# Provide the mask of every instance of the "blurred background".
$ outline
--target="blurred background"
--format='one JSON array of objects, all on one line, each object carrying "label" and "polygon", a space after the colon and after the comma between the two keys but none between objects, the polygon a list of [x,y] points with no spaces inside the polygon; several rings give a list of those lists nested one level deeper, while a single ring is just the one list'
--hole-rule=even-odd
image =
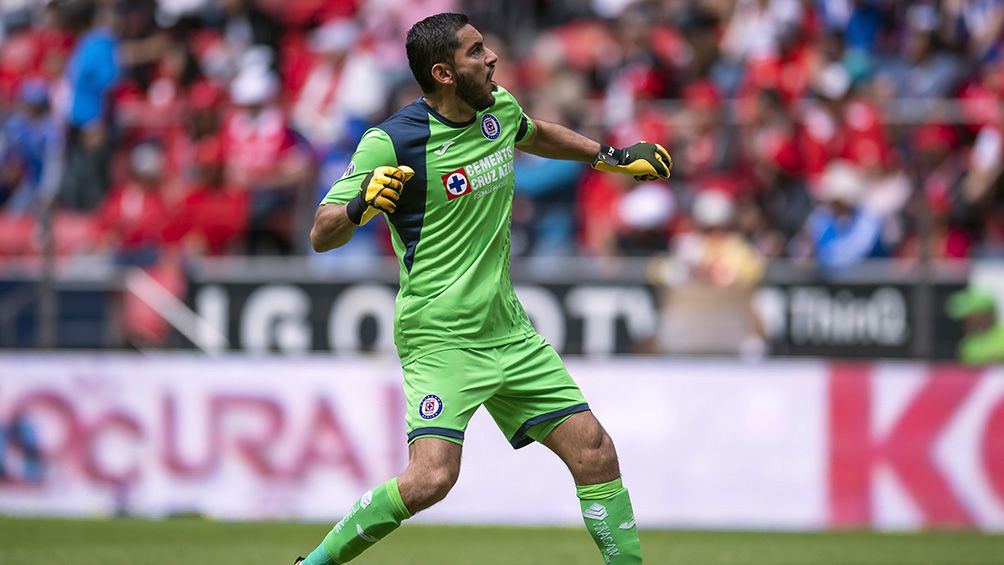
[{"label": "blurred background", "polygon": [[[773,528],[1004,528],[1004,2],[997,0],[589,0],[66,0],[3,0],[0,17],[0,513],[166,515],[189,511],[227,518],[330,518],[404,463],[403,404],[392,334],[397,271],[385,222],[371,222],[335,253],[315,254],[306,239],[314,208],[346,166],[362,132],[421,95],[406,64],[403,39],[412,23],[435,12],[465,11],[500,58],[495,79],[518,97],[529,116],[562,123],[614,146],[658,140],[676,162],[670,182],[637,182],[580,165],[517,154],[512,243],[513,281],[536,327],[562,354],[618,446],[642,527]],[[472,422],[461,483],[449,500],[421,518],[432,522],[576,524],[577,512],[561,465],[537,445],[514,456],[483,413]],[[541,479],[515,493],[492,486],[527,472]]]}]

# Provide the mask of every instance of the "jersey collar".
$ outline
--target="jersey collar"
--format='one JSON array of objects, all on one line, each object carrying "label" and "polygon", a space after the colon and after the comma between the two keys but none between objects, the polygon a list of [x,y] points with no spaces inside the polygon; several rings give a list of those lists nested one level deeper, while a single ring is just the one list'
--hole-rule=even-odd
[{"label": "jersey collar", "polygon": [[477,115],[474,116],[469,120],[465,122],[457,122],[450,120],[433,109],[426,101],[424,97],[420,97],[417,102],[439,121],[445,125],[454,128],[465,128],[476,122]]}]

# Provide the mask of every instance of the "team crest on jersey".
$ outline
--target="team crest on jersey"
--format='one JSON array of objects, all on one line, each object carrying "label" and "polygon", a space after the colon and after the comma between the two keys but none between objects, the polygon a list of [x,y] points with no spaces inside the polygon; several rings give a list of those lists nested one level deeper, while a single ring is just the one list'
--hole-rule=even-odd
[{"label": "team crest on jersey", "polygon": [[460,168],[441,177],[449,200],[468,194],[472,191],[472,186],[468,176],[464,168]]},{"label": "team crest on jersey", "polygon": [[419,406],[419,413],[420,417],[426,420],[430,420],[439,416],[443,409],[443,403],[440,397],[434,394],[427,394],[422,400]]},{"label": "team crest on jersey", "polygon": [[485,137],[490,140],[494,140],[498,139],[501,133],[501,128],[499,120],[491,113],[487,113],[482,117],[481,126],[482,132]]}]

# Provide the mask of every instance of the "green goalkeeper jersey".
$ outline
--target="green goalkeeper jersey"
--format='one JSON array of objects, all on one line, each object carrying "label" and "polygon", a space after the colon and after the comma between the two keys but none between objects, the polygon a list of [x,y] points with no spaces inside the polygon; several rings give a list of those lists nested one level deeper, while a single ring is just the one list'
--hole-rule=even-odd
[{"label": "green goalkeeper jersey", "polygon": [[514,146],[532,134],[533,125],[512,95],[500,86],[494,93],[495,103],[465,123],[456,123],[438,114],[421,98],[364,134],[343,177],[334,183],[322,203],[343,204],[358,194],[363,178],[376,167],[408,165],[416,175],[406,183],[394,214],[386,214],[400,268],[400,289],[396,300],[395,342],[403,364],[433,352],[454,348],[488,347],[523,338],[534,331],[514,292],[509,272],[511,212],[514,189]]}]

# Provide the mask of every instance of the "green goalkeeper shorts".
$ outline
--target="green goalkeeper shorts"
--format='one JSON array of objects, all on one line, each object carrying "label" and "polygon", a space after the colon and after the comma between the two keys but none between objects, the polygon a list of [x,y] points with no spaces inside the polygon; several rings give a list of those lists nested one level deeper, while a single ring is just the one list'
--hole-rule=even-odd
[{"label": "green goalkeeper shorts", "polygon": [[590,410],[583,395],[553,348],[535,332],[524,339],[494,347],[458,349],[450,349],[425,355],[404,366],[404,389],[407,405],[408,443],[422,437],[435,437],[462,444],[468,423],[479,406],[484,405],[512,446],[517,449],[544,438],[563,421],[575,413]]}]

